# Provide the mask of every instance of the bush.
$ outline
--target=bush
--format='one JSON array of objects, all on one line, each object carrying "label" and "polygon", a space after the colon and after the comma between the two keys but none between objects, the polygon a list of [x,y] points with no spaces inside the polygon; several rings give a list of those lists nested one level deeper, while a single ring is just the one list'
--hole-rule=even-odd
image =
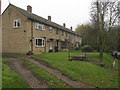
[{"label": "bush", "polygon": [[67,49],[61,49],[61,51],[66,52],[70,51]]},{"label": "bush", "polygon": [[49,50],[49,52],[53,52],[53,50]]},{"label": "bush", "polygon": [[82,52],[86,52],[84,51],[88,52],[92,52],[93,50],[93,49],[90,45],[86,45],[81,47]]},{"label": "bush", "polygon": [[75,47],[74,49],[76,50],[80,50],[80,47]]},{"label": "bush", "polygon": [[27,54],[28,55],[32,55],[33,54],[30,50]]}]

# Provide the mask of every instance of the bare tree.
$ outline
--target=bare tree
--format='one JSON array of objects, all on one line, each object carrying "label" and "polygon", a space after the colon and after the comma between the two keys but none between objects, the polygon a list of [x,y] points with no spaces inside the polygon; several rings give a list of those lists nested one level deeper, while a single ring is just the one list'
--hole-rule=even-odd
[{"label": "bare tree", "polygon": [[92,3],[91,14],[91,20],[93,24],[97,31],[98,35],[97,44],[98,42],[98,47],[100,52],[99,57],[103,57],[103,53],[105,44],[106,37],[113,27],[117,24],[118,20],[118,18],[120,15],[120,8],[119,4],[120,2],[118,1],[114,1],[104,0],[106,1],[102,0],[96,0],[96,1]]}]

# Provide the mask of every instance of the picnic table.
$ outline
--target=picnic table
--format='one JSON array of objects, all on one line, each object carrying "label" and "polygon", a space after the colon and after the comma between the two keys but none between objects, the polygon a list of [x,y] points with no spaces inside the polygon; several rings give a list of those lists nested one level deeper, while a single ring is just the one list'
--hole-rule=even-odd
[{"label": "picnic table", "polygon": [[75,56],[71,56],[70,61],[75,60],[77,60],[86,61],[86,57],[83,53],[82,55]]},{"label": "picnic table", "polygon": [[70,61],[75,60],[79,60],[84,61],[88,60],[86,58],[87,55],[91,53],[92,52],[89,52],[87,53],[75,56],[70,56]]}]

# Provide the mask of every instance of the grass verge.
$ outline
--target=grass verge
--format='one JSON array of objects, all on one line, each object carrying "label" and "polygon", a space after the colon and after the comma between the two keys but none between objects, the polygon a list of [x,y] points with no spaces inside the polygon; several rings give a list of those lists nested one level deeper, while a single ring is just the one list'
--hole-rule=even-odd
[{"label": "grass verge", "polygon": [[96,62],[100,63],[103,62],[105,66],[106,64],[108,67],[112,67],[113,60],[114,62],[115,60],[115,64],[114,69],[118,70],[119,68],[118,69],[119,60],[118,59],[114,59],[112,56],[106,53],[103,54],[103,59],[102,61],[99,57],[99,53],[92,53],[87,56],[87,61],[90,62]]},{"label": "grass verge", "polygon": [[20,76],[7,66],[6,64],[10,62],[6,59],[4,57],[2,60],[2,88],[29,88],[28,84],[23,80],[21,76]]},{"label": "grass verge", "polygon": [[[72,61],[72,62],[68,60],[68,53],[66,52],[60,52],[56,53],[49,53],[38,55],[33,55],[34,58],[40,59],[42,60],[51,66],[51,67],[59,69],[64,74],[71,78],[71,79],[76,80],[77,80],[91,86],[93,86],[101,88],[118,88],[118,72],[112,72],[109,70],[99,66],[85,62],[80,62]],[[78,55],[78,53],[74,52],[70,53],[73,55]]]},{"label": "grass verge", "polygon": [[24,60],[24,64],[27,65],[27,66],[37,78],[41,81],[42,81],[48,85],[49,87],[54,88],[69,88],[72,86],[70,86],[66,83],[59,79],[58,79],[54,76],[42,69],[38,67],[34,64],[28,61],[23,58],[20,59],[23,60]]}]

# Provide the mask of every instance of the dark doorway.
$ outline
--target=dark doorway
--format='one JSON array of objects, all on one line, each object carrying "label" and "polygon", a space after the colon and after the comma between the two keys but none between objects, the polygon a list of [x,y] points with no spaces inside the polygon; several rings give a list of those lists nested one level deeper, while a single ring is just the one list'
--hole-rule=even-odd
[{"label": "dark doorway", "polygon": [[57,39],[57,46],[55,46],[55,52],[58,52],[58,45],[59,41]]}]

